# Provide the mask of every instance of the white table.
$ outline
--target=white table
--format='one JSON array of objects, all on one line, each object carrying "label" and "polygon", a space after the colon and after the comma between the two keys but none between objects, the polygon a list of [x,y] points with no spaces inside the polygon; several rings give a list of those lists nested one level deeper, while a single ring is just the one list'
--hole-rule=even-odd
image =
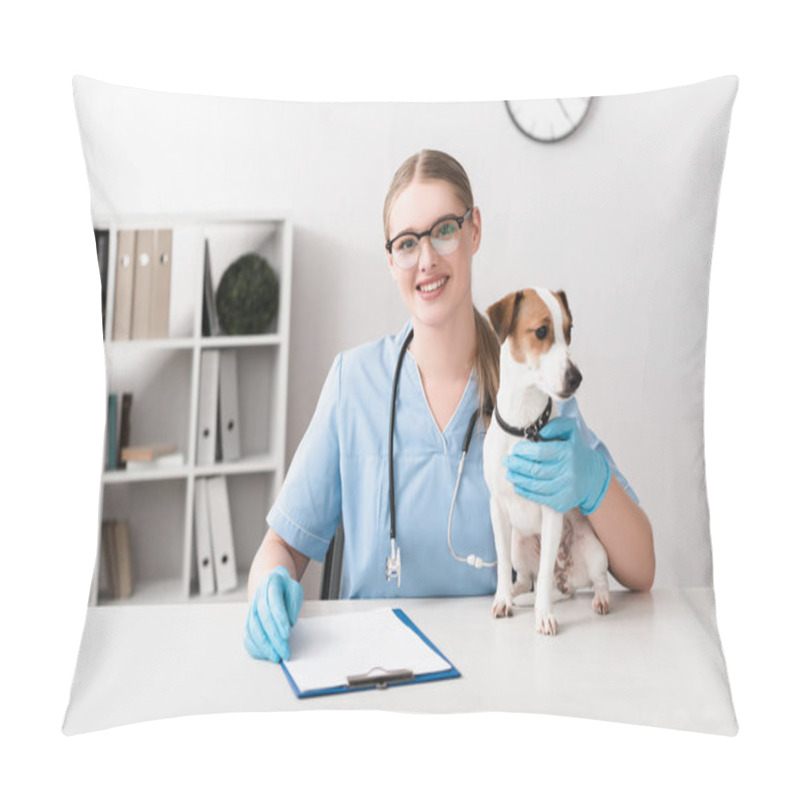
[{"label": "white table", "polygon": [[303,604],[302,616],[359,611],[388,606],[401,607],[463,675],[457,679],[298,700],[279,666],[249,658],[242,645],[246,603],[89,607],[64,732],[70,735],[139,721],[217,712],[329,709],[375,709],[412,712],[510,711],[563,715],[732,735],[737,729],[718,632],[711,589],[658,590],[649,594],[613,592],[611,614],[602,618],[592,613],[589,593],[555,605],[560,634],[552,638],[534,633],[533,608],[518,608],[512,618],[496,620],[490,616],[491,598],[409,599],[398,601],[310,601]]}]

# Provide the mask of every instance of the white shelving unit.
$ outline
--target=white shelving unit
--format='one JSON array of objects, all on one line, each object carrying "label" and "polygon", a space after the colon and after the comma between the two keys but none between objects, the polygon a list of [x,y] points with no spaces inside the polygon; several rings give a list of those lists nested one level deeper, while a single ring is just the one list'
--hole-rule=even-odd
[{"label": "white shelving unit", "polygon": [[[292,228],[286,217],[266,215],[258,218],[221,219],[176,217],[144,217],[94,221],[94,228],[109,230],[109,258],[105,336],[107,392],[133,392],[130,443],[171,442],[184,456],[184,466],[150,471],[104,470],[97,536],[97,558],[90,603],[170,603],[238,600],[246,597],[246,576],[252,559],[266,531],[266,514],[284,478],[291,290]],[[169,336],[165,339],[112,340],[118,230],[159,228],[173,230]],[[207,238],[215,288],[226,268],[241,255],[255,251],[266,258],[279,278],[279,305],[272,331],[255,336],[202,336],[204,247]],[[206,349],[235,348],[237,355],[241,459],[200,466],[196,460],[201,354]],[[195,480],[218,475],[227,477],[239,585],[232,593],[198,596],[194,525]],[[134,596],[124,600],[111,600],[99,594],[102,520],[122,518],[129,521],[134,578]]]}]

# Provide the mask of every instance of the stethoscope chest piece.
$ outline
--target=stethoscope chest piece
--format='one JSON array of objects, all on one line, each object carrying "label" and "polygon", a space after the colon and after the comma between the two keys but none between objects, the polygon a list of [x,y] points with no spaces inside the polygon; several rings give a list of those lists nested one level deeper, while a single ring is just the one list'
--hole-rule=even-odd
[{"label": "stethoscope chest piece", "polygon": [[386,575],[387,581],[397,580],[398,589],[401,584],[401,561],[400,548],[396,544],[395,540],[391,539],[391,554],[386,560]]}]

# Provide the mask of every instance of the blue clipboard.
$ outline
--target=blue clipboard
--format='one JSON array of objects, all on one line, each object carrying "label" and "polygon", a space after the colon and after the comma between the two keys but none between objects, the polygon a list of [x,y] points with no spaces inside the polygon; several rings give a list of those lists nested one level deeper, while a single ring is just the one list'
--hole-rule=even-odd
[{"label": "blue clipboard", "polygon": [[425,644],[449,665],[448,669],[415,675],[410,670],[374,671],[360,675],[344,676],[341,684],[323,688],[301,691],[297,685],[289,669],[283,660],[280,664],[295,695],[300,699],[336,694],[348,693],[393,687],[461,677],[461,674],[452,663],[410,619],[400,608],[391,609],[396,617],[418,636]]}]

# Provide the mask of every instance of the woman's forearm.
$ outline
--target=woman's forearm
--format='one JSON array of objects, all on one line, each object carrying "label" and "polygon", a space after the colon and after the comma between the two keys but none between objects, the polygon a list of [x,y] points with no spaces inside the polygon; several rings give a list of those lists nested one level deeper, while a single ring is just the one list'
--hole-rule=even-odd
[{"label": "woman's forearm", "polygon": [[310,559],[288,545],[274,530],[269,529],[256,554],[251,565],[248,581],[248,600],[250,600],[261,581],[275,568],[279,566],[285,566],[290,576],[296,580],[300,581]]},{"label": "woman's forearm", "polygon": [[652,530],[648,517],[638,504],[632,500],[613,475],[606,494],[598,508],[589,517],[597,535],[607,551],[610,571],[623,586],[632,590],[647,591],[652,587],[655,573],[655,556]]}]

